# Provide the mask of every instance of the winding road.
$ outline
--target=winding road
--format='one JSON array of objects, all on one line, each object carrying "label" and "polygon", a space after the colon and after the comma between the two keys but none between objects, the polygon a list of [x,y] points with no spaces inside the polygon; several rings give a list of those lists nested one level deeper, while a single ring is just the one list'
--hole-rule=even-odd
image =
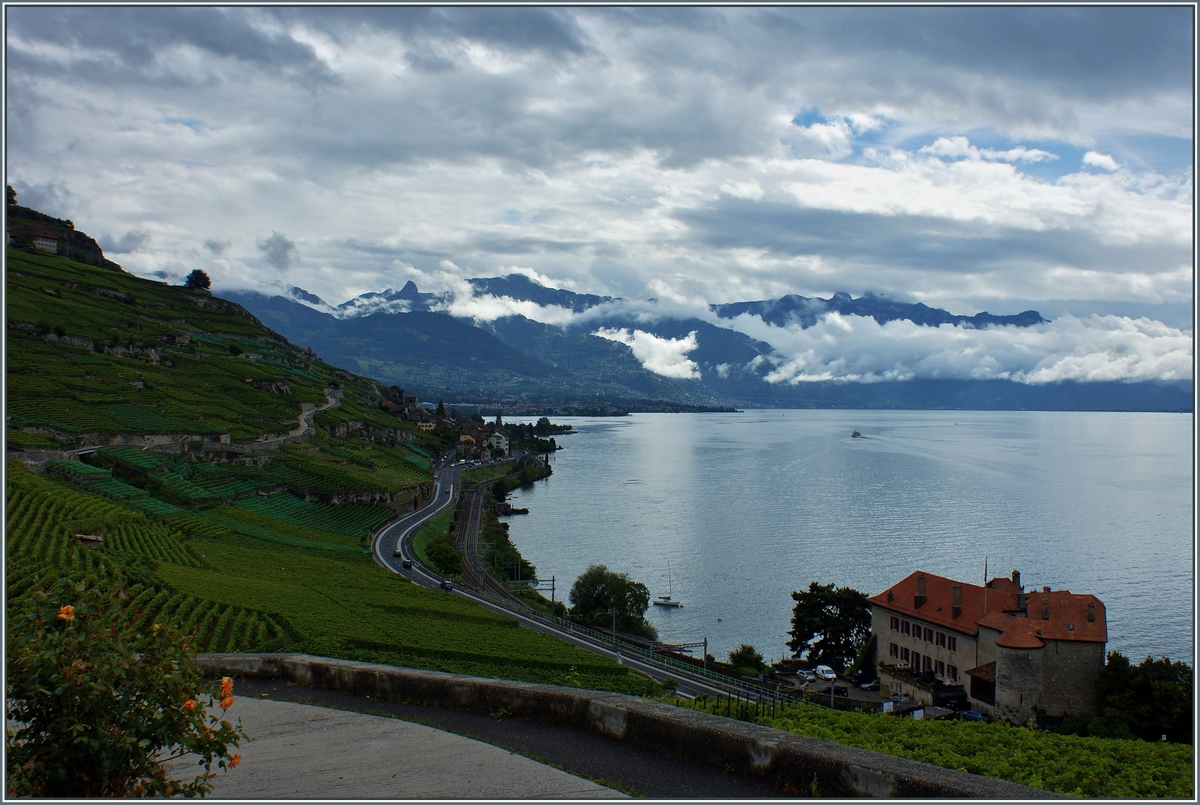
[{"label": "winding road", "polygon": [[482,506],[482,491],[463,489],[459,471],[449,464],[435,469],[433,496],[424,507],[396,519],[378,531],[372,541],[371,551],[376,561],[385,568],[425,587],[438,588],[447,580],[422,565],[411,543],[420,528],[457,504],[461,496],[472,498],[460,525],[460,537],[468,546],[464,575],[474,581],[479,589],[470,589],[455,585],[451,592],[518,621],[521,625],[552,635],[586,650],[610,657],[661,682],[667,678],[675,679],[678,693],[687,696],[719,696],[734,695],[746,698],[768,700],[779,694],[774,689],[742,683],[730,678],[728,682],[688,668],[670,664],[658,657],[646,657],[644,652],[628,644],[624,644],[603,633],[548,618],[509,598],[499,583],[482,572],[479,563],[471,559],[479,556],[479,516]]}]

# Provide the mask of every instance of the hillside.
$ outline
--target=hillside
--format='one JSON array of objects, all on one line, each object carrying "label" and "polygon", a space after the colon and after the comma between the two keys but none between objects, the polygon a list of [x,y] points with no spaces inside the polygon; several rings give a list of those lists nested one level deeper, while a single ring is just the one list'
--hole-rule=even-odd
[{"label": "hillside", "polygon": [[449,432],[426,433],[382,408],[383,397],[375,382],[327,363],[266,328],[244,308],[201,291],[139,279],[119,270],[11,247],[6,251],[6,580],[10,602],[60,574],[119,588],[132,600],[137,619],[132,628],[173,619],[202,651],[284,650],[513,679],[558,683],[570,679],[591,687],[640,693],[646,685],[617,664],[537,633],[455,596],[416,586],[374,565],[366,549],[373,530],[422,503],[432,492],[431,462],[458,436]]}]

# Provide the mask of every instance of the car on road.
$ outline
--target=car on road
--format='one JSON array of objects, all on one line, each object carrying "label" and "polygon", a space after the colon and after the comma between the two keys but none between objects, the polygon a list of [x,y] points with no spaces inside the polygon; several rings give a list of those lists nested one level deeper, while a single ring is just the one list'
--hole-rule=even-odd
[{"label": "car on road", "polygon": [[411,569],[413,565],[412,560],[407,558],[402,560],[402,567],[406,569]]},{"label": "car on road", "polygon": [[890,700],[895,704],[906,704],[912,701],[911,697],[907,694],[901,693],[891,694]]},{"label": "car on road", "polygon": [[831,667],[824,665],[818,665],[815,670],[815,673],[818,678],[829,681],[836,679],[836,674]]},{"label": "car on road", "polygon": [[798,677],[802,679],[806,683],[815,681],[817,677],[814,671],[805,669],[803,669],[796,672]]},{"label": "car on road", "polygon": [[875,691],[880,689],[880,679],[875,678],[862,682],[859,686],[862,690],[871,691]]},{"label": "car on road", "polygon": [[440,585],[440,589],[449,591],[453,589],[453,585],[450,579],[445,579],[441,581]]}]

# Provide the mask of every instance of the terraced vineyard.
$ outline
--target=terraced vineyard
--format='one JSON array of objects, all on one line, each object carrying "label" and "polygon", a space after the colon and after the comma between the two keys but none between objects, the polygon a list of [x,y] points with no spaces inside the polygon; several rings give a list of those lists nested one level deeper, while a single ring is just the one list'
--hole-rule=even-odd
[{"label": "terraced vineyard", "polygon": [[[242,309],[216,297],[50,256],[9,249],[6,275],[8,448],[13,451],[107,445],[78,460],[51,461],[49,472],[35,476],[21,461],[9,460],[6,482],[6,596],[24,596],[57,574],[119,586],[139,612],[133,629],[170,621],[182,627],[199,650],[286,650],[515,679],[643,693],[650,683],[622,666],[531,630],[453,595],[416,586],[374,565],[363,544],[399,508],[406,509],[432,489],[431,459],[450,444],[382,410],[376,384],[330,366],[265,329]],[[330,389],[340,389],[339,405],[314,416],[316,435],[307,442],[277,446],[272,437],[295,429],[302,404],[324,405]],[[177,452],[156,453],[136,442]],[[116,433],[129,444],[111,445]]]}]

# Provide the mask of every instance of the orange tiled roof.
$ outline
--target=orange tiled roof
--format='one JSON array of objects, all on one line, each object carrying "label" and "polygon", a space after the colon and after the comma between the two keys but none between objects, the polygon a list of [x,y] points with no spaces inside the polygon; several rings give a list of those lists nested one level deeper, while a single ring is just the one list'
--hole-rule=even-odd
[{"label": "orange tiled roof", "polygon": [[[869,599],[870,603],[901,614],[913,617],[970,635],[978,634],[977,623],[986,613],[1008,609],[1016,610],[1018,587],[1012,580],[1002,577],[992,579],[985,590],[984,586],[961,583],[951,579],[920,571],[915,571],[907,577],[883,592]],[[956,584],[961,586],[961,615],[953,617],[953,588]],[[919,576],[925,576],[926,601],[919,606],[915,601]],[[892,601],[887,600],[889,591],[892,595]]]},{"label": "orange tiled roof", "polygon": [[[1107,642],[1106,615],[1104,605],[1095,596],[1088,594],[1073,594],[1065,590],[1026,593],[1026,613],[1020,613],[1018,595],[1021,589],[1013,579],[1001,577],[992,579],[985,588],[980,585],[966,584],[932,574],[916,571],[890,589],[869,599],[870,603],[892,611],[973,636],[977,635],[979,625],[1002,632],[997,645],[1014,648],[1041,648],[1046,640],[1063,640],[1093,642]],[[953,618],[952,605],[953,586],[960,583],[962,613]],[[926,600],[917,606],[918,577],[924,575]],[[887,600],[890,591],[893,600]]]}]

